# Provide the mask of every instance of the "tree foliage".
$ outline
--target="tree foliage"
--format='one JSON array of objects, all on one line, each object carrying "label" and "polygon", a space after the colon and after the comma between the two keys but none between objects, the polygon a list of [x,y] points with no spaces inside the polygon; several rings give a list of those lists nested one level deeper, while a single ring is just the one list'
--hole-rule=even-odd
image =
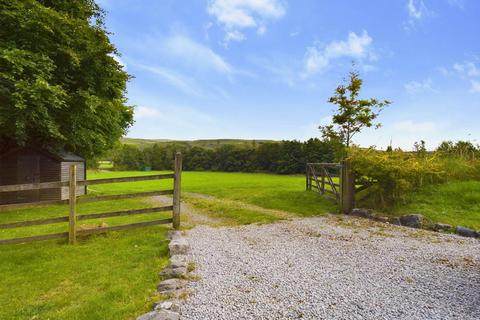
[{"label": "tree foliage", "polygon": [[93,0],[54,1],[50,0],[0,0],[0,151],[18,145],[29,145],[40,146],[53,150],[66,149],[87,157],[91,157],[111,148],[133,122],[133,109],[125,104],[126,83],[130,77],[113,58],[117,51],[110,42],[103,23],[103,13]]},{"label": "tree foliage", "polygon": [[375,124],[374,122],[382,109],[392,103],[387,100],[381,101],[375,98],[365,99],[360,99],[359,96],[363,82],[357,70],[349,72],[349,83],[338,85],[333,96],[329,98],[328,102],[336,105],[337,109],[332,118],[332,124],[318,127],[322,133],[323,137],[334,141],[338,141],[348,148],[350,146],[353,136],[361,131],[365,127],[380,127],[379,123]]},{"label": "tree foliage", "polygon": [[172,170],[174,155],[177,150],[182,152],[184,161],[183,166],[185,170],[200,171],[251,172],[266,172],[283,174],[304,173],[306,162],[332,162],[336,160],[335,149],[333,145],[328,142],[317,139],[311,139],[305,142],[289,141],[264,143],[258,146],[254,145],[250,147],[241,147],[233,145],[223,145],[215,149],[211,149],[173,144],[162,146],[158,144],[141,149],[133,145],[124,145],[113,152],[114,169],[119,170],[141,170],[147,166],[155,170]]}]

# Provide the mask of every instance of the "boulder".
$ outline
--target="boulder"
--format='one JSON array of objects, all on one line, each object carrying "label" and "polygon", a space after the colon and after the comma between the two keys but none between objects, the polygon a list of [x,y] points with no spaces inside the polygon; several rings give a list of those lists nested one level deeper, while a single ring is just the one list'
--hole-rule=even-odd
[{"label": "boulder", "polygon": [[471,229],[461,226],[457,226],[455,231],[458,235],[466,237],[470,237],[474,238],[478,237],[478,233]]},{"label": "boulder", "polygon": [[157,287],[157,291],[161,293],[167,293],[176,291],[176,290],[184,288],[186,284],[186,280],[180,279],[168,279],[159,283]]},{"label": "boulder", "polygon": [[153,311],[145,314],[138,317],[137,320],[176,320],[180,319],[180,317],[179,313],[174,312],[167,310],[159,310],[157,311]]},{"label": "boulder", "polygon": [[178,268],[167,267],[160,272],[160,276],[164,277],[165,278],[182,278],[186,277],[187,273],[187,268],[185,267],[176,267]]},{"label": "boulder", "polygon": [[421,228],[424,223],[424,216],[420,214],[409,214],[400,217],[400,222],[402,226],[405,226],[415,228]]},{"label": "boulder", "polygon": [[391,223],[391,224],[400,226],[401,224],[400,218],[396,217],[391,218],[389,219],[389,223]]},{"label": "boulder", "polygon": [[452,228],[452,226],[448,224],[439,223],[435,223],[433,226],[433,230],[438,232],[443,231],[450,231]]},{"label": "boulder", "polygon": [[177,268],[182,267],[187,268],[188,262],[189,259],[188,259],[187,255],[180,255],[176,254],[178,255],[172,255],[170,259],[170,267],[173,268]]},{"label": "boulder", "polygon": [[181,238],[172,239],[169,245],[170,254],[171,256],[181,254],[187,254],[190,248],[188,242],[185,238],[181,237]]},{"label": "boulder", "polygon": [[179,312],[181,307],[179,300],[168,300],[164,301],[160,301],[157,303],[156,304],[154,310],[169,310],[175,312]]},{"label": "boulder", "polygon": [[169,231],[168,236],[169,239],[172,240],[178,239],[183,237],[183,235],[181,231],[175,230],[171,230],[173,231]]}]

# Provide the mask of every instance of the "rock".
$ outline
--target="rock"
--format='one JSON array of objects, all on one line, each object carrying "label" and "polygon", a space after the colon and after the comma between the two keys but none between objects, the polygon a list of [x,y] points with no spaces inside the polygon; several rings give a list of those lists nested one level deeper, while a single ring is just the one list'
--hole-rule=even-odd
[{"label": "rock", "polygon": [[168,279],[159,283],[157,287],[157,291],[161,293],[167,293],[171,292],[184,288],[186,284],[186,280],[180,279]]},{"label": "rock", "polygon": [[389,223],[391,223],[391,224],[400,226],[401,224],[400,218],[396,217],[391,218],[389,219]]},{"label": "rock", "polygon": [[178,268],[167,267],[160,272],[160,276],[167,278],[181,278],[186,277],[187,273],[187,268],[185,267],[176,267]]},{"label": "rock", "polygon": [[167,310],[159,310],[157,311],[153,311],[145,314],[138,317],[137,320],[176,320],[180,319],[180,317],[179,313],[174,312]]},{"label": "rock", "polygon": [[182,267],[187,268],[189,258],[185,255],[177,255],[179,254],[171,256],[170,261],[170,267],[173,268],[177,268]]},{"label": "rock", "polygon": [[181,237],[183,238],[172,239],[169,245],[170,254],[171,256],[181,254],[186,254],[189,250],[190,248],[188,242],[185,238]]},{"label": "rock", "polygon": [[415,228],[421,228],[424,222],[424,216],[420,214],[408,214],[410,215],[405,215],[400,217],[400,222],[402,226],[405,226]]},{"label": "rock", "polygon": [[439,223],[435,223],[433,226],[433,230],[438,232],[443,231],[450,231],[452,228],[452,226],[448,224]]},{"label": "rock", "polygon": [[151,320],[155,319],[155,317],[157,314],[157,312],[153,311],[151,312],[149,312],[140,316],[135,319],[138,320]]},{"label": "rock", "polygon": [[182,232],[177,230],[171,230],[173,231],[169,231],[168,236],[169,239],[171,240],[175,240],[183,237]]},{"label": "rock", "polygon": [[175,312],[179,312],[180,310],[181,305],[179,301],[177,300],[169,300],[165,301],[159,301],[156,305],[154,309],[155,310],[169,310]]},{"label": "rock", "polygon": [[457,226],[455,231],[458,235],[466,237],[470,237],[474,238],[479,236],[478,235],[474,230],[461,226]]},{"label": "rock", "polygon": [[372,211],[368,209],[360,208],[353,208],[350,214],[354,216],[356,216],[368,218],[372,218],[374,215]]},{"label": "rock", "polygon": [[168,310],[159,310],[158,313],[160,317],[154,320],[179,320],[180,318],[180,317],[179,313]]}]

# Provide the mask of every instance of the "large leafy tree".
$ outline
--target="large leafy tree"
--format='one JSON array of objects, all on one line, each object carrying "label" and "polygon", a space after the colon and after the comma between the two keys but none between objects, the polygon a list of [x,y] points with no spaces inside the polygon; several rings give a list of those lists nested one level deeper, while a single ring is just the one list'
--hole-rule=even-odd
[{"label": "large leafy tree", "polygon": [[126,83],[129,77],[122,67],[114,58],[117,53],[116,49],[109,40],[103,21],[103,12],[93,0],[0,0],[0,151],[19,145],[31,145],[40,146],[53,150],[66,149],[87,157],[92,157],[110,148],[126,131],[133,122],[133,109],[125,104]]},{"label": "large leafy tree", "polygon": [[381,101],[375,98],[365,99],[358,98],[362,87],[363,82],[357,71],[350,71],[349,76],[348,83],[339,85],[336,89],[334,95],[329,98],[329,102],[335,105],[337,109],[332,117],[332,124],[318,127],[322,133],[323,137],[332,141],[337,141],[348,148],[351,144],[352,138],[364,128],[373,126],[376,128],[380,127],[380,123],[374,123],[382,109],[392,103],[387,100]]}]

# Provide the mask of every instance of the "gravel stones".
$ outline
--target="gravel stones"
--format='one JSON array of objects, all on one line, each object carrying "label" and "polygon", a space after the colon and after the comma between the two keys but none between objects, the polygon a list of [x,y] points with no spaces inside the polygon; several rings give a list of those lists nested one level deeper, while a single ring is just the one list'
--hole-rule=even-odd
[{"label": "gravel stones", "polygon": [[348,216],[301,219],[266,225],[252,225],[236,228],[223,228],[197,227],[189,231],[190,241],[200,281],[189,283],[188,287],[196,292],[181,307],[182,319],[408,319],[452,319],[475,320],[480,319],[480,271],[480,242],[475,239],[462,238],[456,235],[437,233],[394,226]]}]

